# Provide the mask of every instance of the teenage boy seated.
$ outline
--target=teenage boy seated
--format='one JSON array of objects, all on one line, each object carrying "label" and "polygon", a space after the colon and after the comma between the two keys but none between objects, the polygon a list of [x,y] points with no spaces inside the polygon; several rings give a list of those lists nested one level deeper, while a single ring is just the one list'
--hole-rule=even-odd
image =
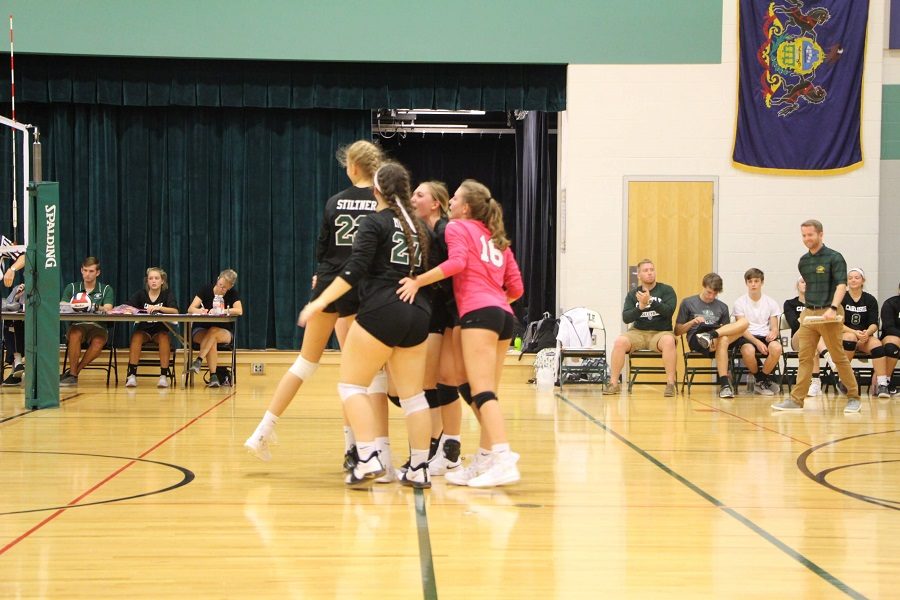
[{"label": "teenage boy seated", "polygon": [[746,330],[748,323],[745,318],[741,318],[732,323],[730,319],[728,306],[716,298],[723,288],[722,278],[716,273],[709,273],[702,279],[702,290],[699,294],[685,298],[682,302],[676,319],[675,334],[682,335],[686,333],[690,350],[715,358],[718,376],[719,398],[734,398],[734,389],[729,376],[729,344]]},{"label": "teenage boy seated", "polygon": [[[780,385],[771,379],[772,373],[777,366],[783,351],[780,341],[779,322],[781,311],[776,301],[762,292],[764,281],[764,274],[760,269],[752,268],[745,272],[744,276],[747,292],[735,301],[733,313],[738,318],[745,317],[749,324],[742,336],[733,342],[732,346],[739,349],[743,361],[748,371],[755,378],[751,388],[747,390],[761,395],[771,396],[781,392]],[[762,365],[758,363],[757,353],[766,358]]]}]

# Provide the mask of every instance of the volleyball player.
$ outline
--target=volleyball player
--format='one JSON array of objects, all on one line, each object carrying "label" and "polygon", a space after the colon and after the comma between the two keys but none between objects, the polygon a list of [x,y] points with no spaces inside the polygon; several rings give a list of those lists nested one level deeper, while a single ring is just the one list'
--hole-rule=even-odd
[{"label": "volleyball player", "polygon": [[[875,336],[878,330],[879,314],[878,303],[874,296],[864,291],[865,276],[863,270],[857,267],[847,270],[847,291],[842,301],[845,314],[842,337],[844,350],[851,362],[856,352],[866,354],[872,358],[873,370],[876,377],[875,393],[882,398],[890,398],[886,366],[885,351],[881,341]],[[842,393],[846,393],[846,388],[841,388]]]},{"label": "volleyball player", "polygon": [[[424,390],[431,411],[431,443],[429,461],[429,474],[433,476],[443,475],[461,465],[460,455],[461,407],[457,386],[464,381],[459,336],[459,326],[457,309],[450,281],[435,283],[432,292],[432,312],[429,331]],[[427,181],[420,184],[413,193],[412,202],[417,214],[433,232],[434,242],[430,252],[431,264],[439,264],[447,258],[447,249],[444,234],[448,221],[449,194],[445,185],[437,181]]]},{"label": "volleyball player", "polygon": [[[317,268],[313,283],[312,299],[316,299],[335,280],[351,253],[355,234],[363,217],[375,211],[376,201],[372,191],[374,174],[383,160],[381,149],[370,141],[360,140],[338,151],[337,159],[345,168],[352,185],[328,199],[324,211],[322,224],[317,243]],[[348,330],[355,317],[359,302],[357,292],[353,290],[327,305],[306,323],[301,350],[294,363],[281,379],[262,419],[254,432],[244,443],[245,448],[259,459],[266,461],[271,460],[270,446],[276,442],[275,428],[278,420],[290,404],[302,384],[310,379],[317,369],[319,361],[333,330],[342,348]],[[353,432],[345,421],[344,429],[345,451],[345,468],[350,468],[355,459]]]},{"label": "volleyball player", "polygon": [[897,395],[897,388],[891,385],[892,376],[900,354],[900,293],[886,300],[881,307],[881,340],[884,346],[886,361],[885,371],[889,380],[889,389],[891,396]]},{"label": "volleyball player", "polygon": [[459,309],[464,367],[473,398],[470,404],[482,426],[482,447],[469,467],[446,474],[447,482],[475,487],[489,487],[515,483],[521,478],[516,465],[519,455],[511,451],[497,395],[502,367],[512,336],[515,317],[509,304],[521,296],[524,290],[520,273],[505,233],[501,208],[486,186],[474,180],[466,180],[459,187],[450,202],[450,222],[445,230],[449,259],[418,278],[405,277],[398,292],[403,300],[414,301],[419,289],[452,275],[454,295]]},{"label": "volleyball player", "polygon": [[334,281],[301,311],[300,324],[305,324],[359,283],[360,310],[346,337],[341,363],[338,391],[356,439],[358,459],[344,481],[351,486],[366,484],[384,475],[386,470],[380,458],[375,439],[378,434],[378,424],[366,390],[374,377],[386,363],[406,418],[410,449],[410,467],[400,478],[402,484],[419,488],[431,487],[428,471],[430,416],[422,385],[427,351],[426,345],[431,309],[428,298],[423,296],[410,304],[400,301],[397,291],[399,279],[422,273],[427,257],[430,236],[427,227],[414,217],[410,197],[409,174],[403,166],[390,162],[382,165],[375,174],[374,189],[377,205],[376,211],[361,222],[354,241],[352,255]]}]

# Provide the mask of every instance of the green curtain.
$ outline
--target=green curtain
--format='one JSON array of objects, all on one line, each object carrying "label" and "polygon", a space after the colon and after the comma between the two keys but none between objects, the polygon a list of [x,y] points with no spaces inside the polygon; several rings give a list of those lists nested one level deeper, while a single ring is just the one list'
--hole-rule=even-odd
[{"label": "green curtain", "polygon": [[[38,125],[42,133],[45,179],[60,182],[60,252],[63,283],[77,279],[83,256],[98,255],[102,269],[101,280],[115,287],[117,304],[141,287],[147,266],[163,266],[182,309],[187,306],[200,286],[213,281],[221,269],[233,268],[240,274],[237,285],[246,311],[238,323],[237,344],[244,348],[297,348],[301,339],[295,316],[307,300],[315,262],[315,243],[325,199],[350,183],[335,157],[336,147],[371,136],[369,111],[206,108],[158,108],[93,105],[17,105],[19,120]],[[8,209],[0,212],[0,229],[9,232],[11,215]],[[0,173],[0,189],[11,189],[9,168]],[[128,332],[119,327],[117,344],[126,345]],[[10,149],[11,139],[4,130],[0,147]]]}]

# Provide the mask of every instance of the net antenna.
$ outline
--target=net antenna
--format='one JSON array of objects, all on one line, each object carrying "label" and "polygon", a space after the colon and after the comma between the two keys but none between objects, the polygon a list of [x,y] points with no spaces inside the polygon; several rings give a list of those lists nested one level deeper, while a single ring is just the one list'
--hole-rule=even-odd
[{"label": "net antenna", "polygon": [[[13,21],[13,15],[9,14],[10,48],[11,106],[12,111],[11,120],[0,115],[0,124],[12,128],[12,180],[13,184],[12,197],[12,215],[13,239],[17,239],[19,227],[18,220],[18,202],[20,191],[24,208],[25,222],[22,228],[22,244],[17,246],[3,246],[0,250],[0,255],[11,254],[15,252],[24,252],[28,242],[27,216],[28,212],[28,197],[27,188],[30,177],[30,159],[28,143],[28,129],[34,129],[36,138],[36,150],[39,150],[38,134],[37,129],[30,125],[19,123],[16,118],[15,95],[14,46]],[[22,131],[23,180],[20,185],[18,181],[17,155],[16,148],[18,135],[17,131]]]}]

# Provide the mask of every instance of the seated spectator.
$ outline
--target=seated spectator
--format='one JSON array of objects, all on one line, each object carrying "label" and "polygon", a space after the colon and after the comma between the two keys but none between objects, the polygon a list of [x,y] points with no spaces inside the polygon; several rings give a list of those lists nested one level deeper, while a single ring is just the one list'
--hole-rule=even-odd
[{"label": "seated spectator", "polygon": [[[791,332],[790,343],[792,350],[799,352],[799,339],[800,315],[805,306],[805,299],[806,283],[803,278],[799,277],[796,284],[798,296],[784,301],[784,315]],[[820,373],[820,362],[816,359],[813,365],[812,378],[807,397],[816,397],[822,393]],[[817,349],[820,356],[827,355],[824,339],[820,337]]]},{"label": "seated spectator", "polygon": [[[2,381],[2,386],[16,386],[22,383],[24,372],[24,322],[19,320],[9,320],[4,323],[3,339],[6,350],[6,363],[12,367],[10,374]],[[13,262],[4,272],[3,283],[8,288],[13,288],[16,273],[24,267],[26,257],[22,252],[10,256]],[[15,298],[20,299],[20,304],[24,293],[24,285],[20,284],[17,288]]]},{"label": "seated spectator", "polygon": [[[153,341],[158,345],[160,364],[160,376],[156,387],[165,388],[169,386],[168,373],[171,356],[171,343],[167,326],[161,322],[146,321],[136,323],[130,343],[128,370],[125,387],[137,387],[136,375],[142,347],[146,343]],[[144,288],[134,293],[127,302],[132,314],[141,312],[175,314],[179,312],[173,295],[168,287],[166,271],[158,267],[149,267],[146,272]]]},{"label": "seated spectator", "polygon": [[890,395],[895,397],[898,393],[896,386],[891,385],[891,379],[900,354],[900,293],[885,301],[881,308],[881,340],[885,353],[885,371],[888,377]]},{"label": "seated spectator", "polygon": [[[238,275],[234,270],[226,269],[219,274],[215,283],[204,286],[196,295],[187,312],[191,314],[201,314],[238,316],[242,314],[242,304],[234,286]],[[213,325],[202,323],[195,326],[192,330],[192,340],[200,346],[198,354],[190,368],[194,373],[198,373],[205,358],[210,372],[208,387],[221,387],[217,372],[218,363],[217,356],[217,345],[231,343],[233,339],[233,323],[225,323]]]},{"label": "seated spectator", "polygon": [[739,318],[733,324],[730,320],[728,305],[716,298],[723,288],[722,278],[716,273],[708,273],[702,280],[702,290],[700,294],[686,298],[682,302],[676,319],[675,334],[683,336],[686,332],[689,349],[715,358],[718,376],[719,398],[734,398],[734,388],[729,375],[729,344],[742,335],[748,326],[747,318]]},{"label": "seated spectator", "polygon": [[[782,354],[780,339],[779,320],[781,311],[774,299],[762,293],[764,282],[764,274],[760,269],[750,268],[744,275],[747,293],[739,297],[734,304],[734,315],[738,318],[745,317],[748,322],[748,329],[730,345],[739,350],[743,361],[750,373],[754,377],[753,392],[762,395],[770,396],[781,391],[780,385],[771,380],[772,373],[778,364]],[[766,358],[762,365],[758,365],[757,352]]]},{"label": "seated spectator", "polygon": [[[69,368],[60,376],[60,386],[75,386],[78,381],[78,374],[100,354],[108,338],[108,330],[103,324],[95,322],[76,322],[71,325],[67,333],[67,350]],[[82,292],[87,294],[94,312],[106,312],[112,309],[114,302],[114,291],[111,286],[101,283],[98,279],[101,272],[99,260],[95,257],[91,256],[84,259],[81,268],[82,281],[70,283],[66,285],[61,296],[60,306],[70,305],[75,295]],[[87,347],[82,357],[81,350],[83,343]]]},{"label": "seated spectator", "polygon": [[621,390],[619,379],[625,362],[625,356],[633,350],[652,350],[661,352],[667,380],[664,396],[675,396],[676,362],[676,342],[672,330],[672,319],[677,303],[677,298],[673,288],[656,280],[655,265],[648,259],[644,259],[638,263],[638,275],[640,283],[626,295],[623,310],[623,321],[632,326],[615,340],[611,358],[610,382],[603,391],[604,394],[618,394]]},{"label": "seated spectator", "polygon": [[[865,276],[862,268],[852,268],[847,271],[847,291],[841,303],[845,312],[842,337],[844,350],[851,362],[856,352],[870,356],[876,378],[875,393],[882,398],[890,398],[885,351],[881,341],[877,338],[879,310],[877,301],[870,293],[863,291]],[[842,393],[846,394],[845,387],[839,381],[838,386]]]}]

